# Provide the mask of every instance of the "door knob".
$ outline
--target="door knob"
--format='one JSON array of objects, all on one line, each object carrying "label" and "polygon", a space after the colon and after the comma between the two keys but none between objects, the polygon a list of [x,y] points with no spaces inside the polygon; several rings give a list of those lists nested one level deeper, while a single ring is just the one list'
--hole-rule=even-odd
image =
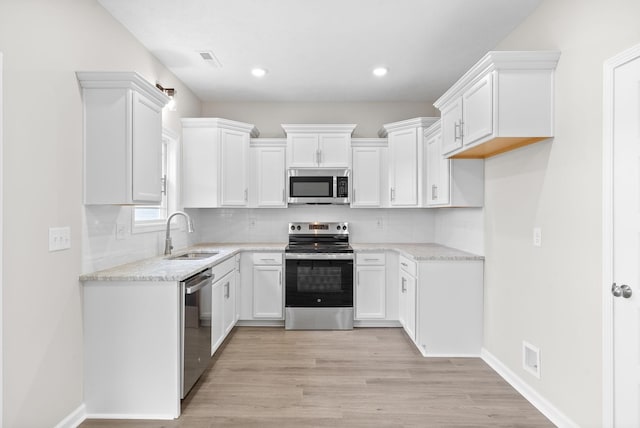
[{"label": "door knob", "polygon": [[625,284],[621,285],[623,286],[618,286],[615,282],[612,285],[611,291],[614,297],[618,297],[629,298],[632,296],[632,288]]}]

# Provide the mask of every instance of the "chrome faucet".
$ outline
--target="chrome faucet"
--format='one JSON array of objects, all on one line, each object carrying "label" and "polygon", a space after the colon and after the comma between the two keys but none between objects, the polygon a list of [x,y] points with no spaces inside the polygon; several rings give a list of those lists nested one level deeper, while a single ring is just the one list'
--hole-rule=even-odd
[{"label": "chrome faucet", "polygon": [[180,211],[176,211],[167,218],[166,229],[165,246],[164,255],[170,255],[173,248],[170,233],[170,224],[173,217],[177,215],[181,215],[185,217],[187,225],[187,231],[192,234],[194,231],[193,223],[190,217],[187,213]]}]

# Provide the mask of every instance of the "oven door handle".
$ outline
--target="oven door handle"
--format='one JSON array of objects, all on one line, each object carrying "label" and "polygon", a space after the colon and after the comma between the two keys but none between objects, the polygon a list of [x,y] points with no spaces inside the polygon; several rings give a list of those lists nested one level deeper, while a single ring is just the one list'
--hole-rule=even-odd
[{"label": "oven door handle", "polygon": [[353,253],[285,253],[285,259],[290,260],[353,260],[354,258]]}]

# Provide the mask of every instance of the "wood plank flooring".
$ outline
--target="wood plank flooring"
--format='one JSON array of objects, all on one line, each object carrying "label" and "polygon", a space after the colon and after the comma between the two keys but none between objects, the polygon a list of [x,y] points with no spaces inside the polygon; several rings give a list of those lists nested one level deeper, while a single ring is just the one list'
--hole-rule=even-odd
[{"label": "wood plank flooring", "polygon": [[347,331],[287,331],[281,328],[236,327],[192,391],[183,401],[181,417],[174,421],[142,421],[86,420],[81,428],[127,427],[131,428],[168,427],[202,428],[227,427],[431,427],[554,427],[550,422],[480,359],[468,358],[423,358],[400,328],[362,329]]}]

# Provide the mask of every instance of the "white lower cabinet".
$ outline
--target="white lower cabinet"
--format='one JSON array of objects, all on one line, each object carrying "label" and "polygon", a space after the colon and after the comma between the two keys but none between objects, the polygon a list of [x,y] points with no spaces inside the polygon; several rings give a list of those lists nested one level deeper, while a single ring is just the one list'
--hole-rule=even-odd
[{"label": "white lower cabinet", "polygon": [[237,275],[236,262],[236,258],[231,258],[213,268],[214,280],[211,293],[211,354],[213,355],[236,324],[237,319],[236,296],[236,279]]},{"label": "white lower cabinet", "polygon": [[415,341],[416,323],[416,265],[415,261],[409,259],[403,256],[399,256],[399,262],[400,266],[399,271],[400,294],[399,297],[399,320],[405,331],[410,338]]},{"label": "white lower cabinet", "polygon": [[282,253],[253,252],[255,253],[243,253],[241,261],[241,284],[239,298],[239,319],[243,321],[280,321],[284,319],[284,275],[282,263]]},{"label": "white lower cabinet", "polygon": [[386,278],[385,253],[358,253],[356,256],[356,273],[355,296],[355,320],[381,319],[385,319],[386,315]]}]

